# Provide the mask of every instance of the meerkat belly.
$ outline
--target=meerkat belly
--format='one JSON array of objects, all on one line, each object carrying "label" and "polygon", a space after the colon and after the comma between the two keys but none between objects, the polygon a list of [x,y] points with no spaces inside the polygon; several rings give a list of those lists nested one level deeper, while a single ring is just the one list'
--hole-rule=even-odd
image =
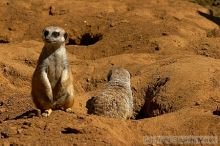
[{"label": "meerkat belly", "polygon": [[56,85],[60,82],[62,74],[64,68],[63,61],[62,61],[59,59],[55,59],[57,58],[51,60],[49,65],[48,68],[48,78],[51,84],[52,89],[54,89]]}]

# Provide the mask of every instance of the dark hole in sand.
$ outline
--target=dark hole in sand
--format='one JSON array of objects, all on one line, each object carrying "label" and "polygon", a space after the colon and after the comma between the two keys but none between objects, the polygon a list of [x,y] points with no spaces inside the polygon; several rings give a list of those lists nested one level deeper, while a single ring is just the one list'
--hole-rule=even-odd
[{"label": "dark hole in sand", "polygon": [[69,128],[64,128],[64,130],[60,131],[64,134],[78,134],[83,133],[81,131],[74,128],[73,128],[67,127]]},{"label": "dark hole in sand", "polygon": [[103,36],[103,35],[99,33],[97,34],[90,33],[86,33],[82,35],[75,39],[73,39],[69,38],[69,41],[67,45],[82,45],[87,46],[92,45],[96,43],[101,40],[102,40]]}]

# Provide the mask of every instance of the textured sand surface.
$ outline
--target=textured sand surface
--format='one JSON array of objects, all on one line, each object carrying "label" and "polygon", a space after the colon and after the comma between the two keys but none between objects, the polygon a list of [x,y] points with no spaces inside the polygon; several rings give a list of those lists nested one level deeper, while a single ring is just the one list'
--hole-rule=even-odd
[{"label": "textured sand surface", "polygon": [[[220,105],[220,28],[220,18],[209,15],[208,9],[185,0],[90,0],[65,0],[61,2],[57,0],[50,0],[46,1],[40,0],[31,1],[21,0],[17,1],[11,0],[1,0],[0,5],[0,145],[6,146],[29,145],[88,145],[95,146],[99,145],[114,146],[120,145],[135,146],[143,145],[143,136],[172,135],[193,135],[200,136],[209,135],[220,136],[220,116],[212,114]],[[57,25],[62,27],[69,33],[69,42],[67,46],[68,55],[73,74],[76,93],[76,101],[73,107],[74,113],[66,113],[62,111],[54,111],[48,119],[43,117],[21,118],[15,119],[26,112],[35,109],[31,99],[31,78],[43,45],[41,38],[41,30],[47,25]],[[112,67],[123,67],[130,71],[132,88],[134,99],[134,113],[135,119],[123,120],[101,117],[87,114],[86,102],[101,89],[107,81],[107,74]]]}]

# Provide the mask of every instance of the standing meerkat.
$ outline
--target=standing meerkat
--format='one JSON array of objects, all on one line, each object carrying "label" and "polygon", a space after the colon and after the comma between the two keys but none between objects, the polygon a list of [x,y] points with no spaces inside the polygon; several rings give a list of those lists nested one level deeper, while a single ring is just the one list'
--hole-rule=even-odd
[{"label": "standing meerkat", "polygon": [[88,112],[89,114],[93,114],[105,116],[115,118],[120,118],[127,119],[132,117],[133,111],[133,99],[130,81],[130,74],[126,69],[120,68],[114,68],[109,72],[108,77],[108,82],[103,91],[101,91],[98,95],[91,98],[87,103]]},{"label": "standing meerkat", "polygon": [[73,97],[74,91],[73,87],[72,78],[71,68],[69,67],[65,45],[65,41],[67,38],[67,33],[62,28],[53,26],[49,26],[44,29],[42,33],[42,37],[44,41],[44,46],[40,55],[37,66],[32,78],[32,95],[33,101],[37,108],[41,110],[42,116],[46,116],[46,117],[50,115],[53,109],[59,109],[67,111],[70,111],[74,101]]}]

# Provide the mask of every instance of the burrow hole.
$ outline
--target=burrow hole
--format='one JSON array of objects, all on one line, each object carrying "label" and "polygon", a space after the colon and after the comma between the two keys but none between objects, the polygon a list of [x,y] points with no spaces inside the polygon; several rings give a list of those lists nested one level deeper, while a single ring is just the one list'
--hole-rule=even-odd
[{"label": "burrow hole", "polygon": [[[170,107],[165,104],[158,102],[158,101],[154,99],[157,98],[159,94],[161,89],[165,87],[167,83],[170,79],[169,77],[165,77],[161,78],[158,78],[153,82],[148,85],[145,89],[145,93],[144,98],[145,99],[144,103],[141,108],[141,110],[134,109],[134,113],[135,113],[131,119],[136,120],[144,119],[145,118],[149,118],[157,116],[171,112]],[[86,107],[88,110],[88,114],[92,114],[93,112],[90,111],[94,111],[94,107],[92,106],[91,105],[91,101],[94,100],[94,96],[87,101]]]},{"label": "burrow hole", "polygon": [[[136,120],[147,118],[153,117],[164,114],[169,112],[169,107],[160,105],[160,104],[155,101],[154,99],[158,94],[160,91],[166,84],[170,79],[169,77],[164,77],[166,78],[159,78],[153,83],[147,86],[145,93],[145,102],[141,109],[135,117]],[[156,111],[158,112],[155,112]]]},{"label": "burrow hole", "polygon": [[93,34],[95,33],[85,33],[75,39],[73,39],[69,38],[69,41],[67,45],[82,45],[87,46],[92,45],[96,43],[101,40],[102,40],[103,36],[101,33]]}]

